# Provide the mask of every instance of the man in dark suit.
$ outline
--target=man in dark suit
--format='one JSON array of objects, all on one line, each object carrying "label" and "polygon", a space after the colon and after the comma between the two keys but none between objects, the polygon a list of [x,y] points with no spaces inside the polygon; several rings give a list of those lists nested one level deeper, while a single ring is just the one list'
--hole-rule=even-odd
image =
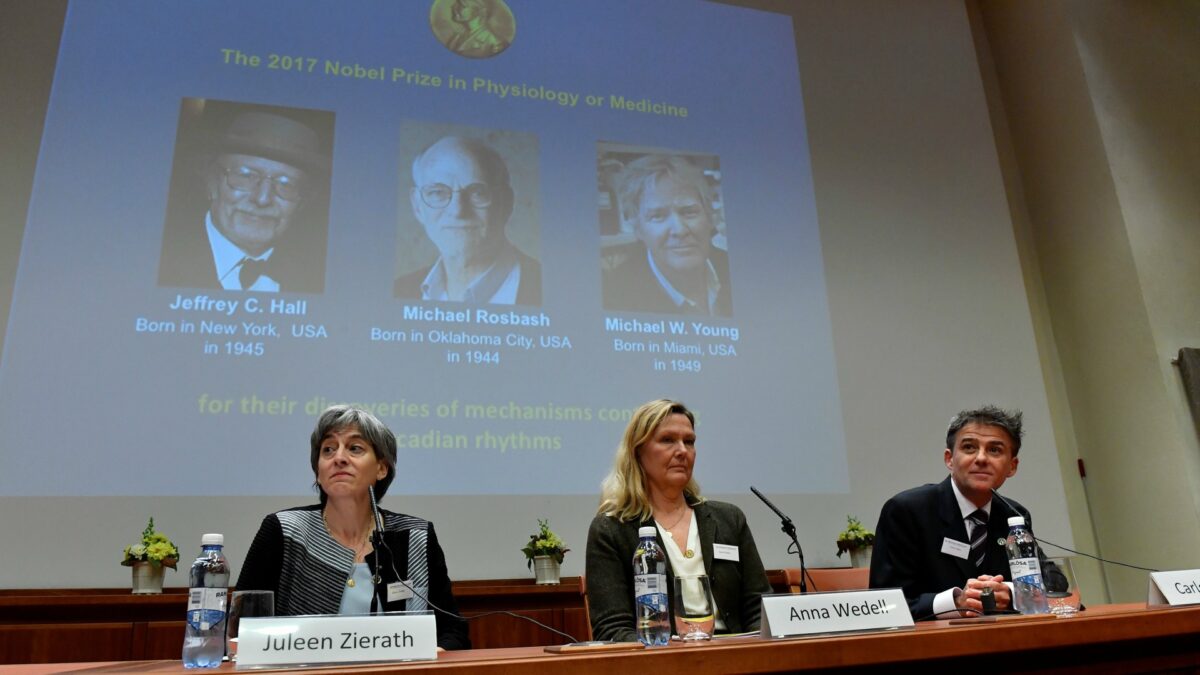
[{"label": "man in dark suit", "polygon": [[625,167],[619,178],[618,199],[623,220],[631,226],[641,246],[632,251],[624,261],[603,273],[603,303],[606,310],[633,311],[727,317],[732,314],[728,259],[725,253],[711,244],[715,233],[712,189],[703,173],[687,159],[679,156],[651,154],[641,157]]},{"label": "man in dark suit", "polygon": [[[871,588],[902,588],[914,620],[946,617],[945,613],[959,610],[968,615],[983,611],[980,595],[986,587],[993,590],[998,611],[1012,608],[1012,589],[1005,583],[1010,573],[1004,543],[1008,531],[1007,518],[1020,514],[1032,530],[1029,511],[1012,500],[993,499],[993,492],[1017,472],[1022,434],[1022,416],[1019,411],[1007,412],[992,405],[956,414],[947,431],[944,461],[951,474],[939,484],[929,484],[902,492],[884,503],[877,526],[870,575]],[[1062,590],[1066,579],[1046,561],[1039,548],[1044,578],[1053,590]]]},{"label": "man in dark suit", "polygon": [[541,267],[537,261],[518,250],[507,238],[506,227],[513,211],[515,197],[506,163],[500,155],[488,145],[476,139],[447,136],[438,140],[416,157],[412,168],[413,186],[410,192],[410,202],[414,215],[441,255],[432,265],[399,277],[394,284],[394,295],[399,298],[509,305],[541,305]]},{"label": "man in dark suit", "polygon": [[[159,285],[269,292],[323,292],[326,231],[327,190],[329,155],[316,131],[299,120],[256,106],[246,106],[218,131],[209,130],[199,133],[204,147],[199,156],[177,160],[164,235],[159,273]],[[226,113],[237,108],[223,102],[208,102],[213,109]],[[200,180],[193,179],[197,167]]]}]

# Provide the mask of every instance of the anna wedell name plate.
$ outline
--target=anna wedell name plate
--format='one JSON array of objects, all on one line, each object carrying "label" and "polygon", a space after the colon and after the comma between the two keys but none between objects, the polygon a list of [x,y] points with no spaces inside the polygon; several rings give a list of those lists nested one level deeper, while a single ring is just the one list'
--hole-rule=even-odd
[{"label": "anna wedell name plate", "polygon": [[366,662],[432,660],[436,658],[436,623],[432,612],[396,612],[376,615],[343,616],[334,615],[258,618],[246,618],[240,623],[237,654],[237,669],[308,664],[359,663]]},{"label": "anna wedell name plate", "polygon": [[761,636],[768,638],[902,628],[911,628],[914,623],[901,589],[880,589],[876,590],[798,594],[765,595],[762,599]]}]

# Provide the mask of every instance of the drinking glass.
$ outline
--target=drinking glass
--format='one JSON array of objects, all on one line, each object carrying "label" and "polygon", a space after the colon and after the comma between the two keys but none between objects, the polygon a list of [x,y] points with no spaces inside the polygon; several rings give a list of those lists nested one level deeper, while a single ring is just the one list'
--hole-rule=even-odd
[{"label": "drinking glass", "polygon": [[676,631],[684,642],[695,642],[711,640],[714,623],[714,605],[709,578],[704,574],[694,576],[678,576],[674,578]]},{"label": "drinking glass", "polygon": [[251,618],[270,617],[274,616],[274,592],[270,591],[252,590],[254,591],[237,591],[233,593],[229,606],[229,611],[227,623],[227,654],[231,662],[236,660],[240,622],[242,618]]},{"label": "drinking glass", "polygon": [[1047,562],[1053,563],[1066,578],[1067,584],[1066,589],[1058,588],[1051,590],[1053,584],[1043,570],[1043,580],[1047,587],[1047,599],[1049,608],[1052,613],[1061,617],[1071,617],[1080,609],[1080,595],[1069,557],[1047,558]]}]

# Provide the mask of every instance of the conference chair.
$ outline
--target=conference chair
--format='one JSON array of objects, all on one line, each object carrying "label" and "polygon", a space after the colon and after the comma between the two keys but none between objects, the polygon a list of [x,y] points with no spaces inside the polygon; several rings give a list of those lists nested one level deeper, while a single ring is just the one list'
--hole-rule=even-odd
[{"label": "conference chair", "polygon": [[582,598],[585,622],[586,622],[586,635],[583,639],[589,641],[593,639],[592,626],[590,618],[590,608],[588,599],[586,579],[586,575],[580,575],[579,580],[579,584],[580,594]]},{"label": "conference chair", "polygon": [[[808,568],[808,592],[817,592],[851,590],[864,590],[869,588],[869,568]],[[786,583],[791,593],[800,593],[800,568],[784,568]]]}]

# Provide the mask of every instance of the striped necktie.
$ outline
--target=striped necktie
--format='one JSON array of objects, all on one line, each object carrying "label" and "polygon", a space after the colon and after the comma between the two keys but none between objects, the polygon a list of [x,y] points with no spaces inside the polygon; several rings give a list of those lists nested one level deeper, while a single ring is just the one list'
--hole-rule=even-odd
[{"label": "striped necktie", "polygon": [[987,522],[988,516],[986,512],[981,509],[978,509],[967,516],[967,520],[973,524],[971,535],[970,548],[970,558],[977,568],[981,567],[984,559],[986,555],[985,544],[988,532]]}]

